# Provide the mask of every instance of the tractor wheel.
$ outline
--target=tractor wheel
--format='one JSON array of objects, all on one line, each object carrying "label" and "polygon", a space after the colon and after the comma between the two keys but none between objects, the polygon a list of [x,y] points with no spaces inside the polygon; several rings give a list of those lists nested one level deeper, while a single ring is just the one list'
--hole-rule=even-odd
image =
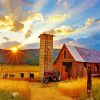
[{"label": "tractor wheel", "polygon": [[43,83],[47,84],[49,82],[49,78],[48,77],[44,77],[43,82]]},{"label": "tractor wheel", "polygon": [[61,75],[58,71],[57,78],[56,76],[57,81],[60,81],[61,79]]},{"label": "tractor wheel", "polygon": [[55,83],[57,80],[56,76],[53,76],[52,79]]}]

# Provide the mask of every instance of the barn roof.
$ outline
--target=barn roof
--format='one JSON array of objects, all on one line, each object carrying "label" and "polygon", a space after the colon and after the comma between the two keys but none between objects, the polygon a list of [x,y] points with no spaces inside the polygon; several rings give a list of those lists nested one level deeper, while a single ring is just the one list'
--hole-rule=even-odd
[{"label": "barn roof", "polygon": [[67,45],[65,45],[75,60],[75,61],[84,62],[96,63],[100,63],[100,51],[97,51],[84,48],[78,47]]}]

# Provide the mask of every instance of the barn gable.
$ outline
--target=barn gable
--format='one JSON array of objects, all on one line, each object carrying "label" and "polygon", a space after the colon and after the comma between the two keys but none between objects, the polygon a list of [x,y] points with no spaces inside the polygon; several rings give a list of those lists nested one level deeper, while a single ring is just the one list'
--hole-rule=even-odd
[{"label": "barn gable", "polygon": [[[67,45],[63,45],[63,46],[58,55],[54,63],[55,64],[59,59],[59,58],[63,59],[64,57],[64,51],[66,51],[66,52],[68,56],[67,57],[66,55],[67,59],[74,60],[74,58],[71,54],[66,46]],[[61,60],[60,59],[60,61],[61,61]]]}]

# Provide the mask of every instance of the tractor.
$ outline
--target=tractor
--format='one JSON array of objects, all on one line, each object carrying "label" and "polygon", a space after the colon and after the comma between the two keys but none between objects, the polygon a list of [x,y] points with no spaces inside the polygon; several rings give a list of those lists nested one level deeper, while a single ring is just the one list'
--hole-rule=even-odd
[{"label": "tractor", "polygon": [[43,83],[47,84],[47,83],[51,81],[56,82],[61,80],[61,76],[60,72],[59,72],[55,70],[51,71],[44,71]]}]

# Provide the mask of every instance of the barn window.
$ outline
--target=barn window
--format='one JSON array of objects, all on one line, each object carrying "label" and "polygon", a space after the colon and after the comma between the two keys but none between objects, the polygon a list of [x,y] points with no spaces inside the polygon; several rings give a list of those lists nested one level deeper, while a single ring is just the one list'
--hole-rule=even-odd
[{"label": "barn window", "polygon": [[64,51],[64,58],[66,58],[66,51]]}]

